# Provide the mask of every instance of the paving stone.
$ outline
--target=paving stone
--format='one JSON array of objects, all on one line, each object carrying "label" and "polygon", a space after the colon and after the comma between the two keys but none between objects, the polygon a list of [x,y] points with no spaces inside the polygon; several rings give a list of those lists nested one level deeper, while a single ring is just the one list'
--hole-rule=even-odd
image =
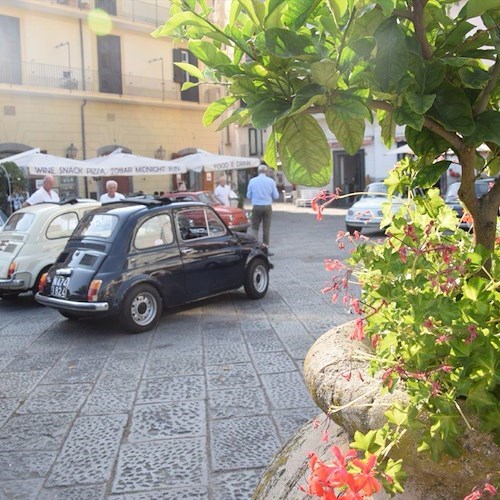
[{"label": "paving stone", "polygon": [[228,363],[234,363],[250,361],[249,355],[243,343],[234,343],[233,342],[223,345],[219,344],[215,345],[210,345],[205,347],[205,361],[207,365],[212,365]]},{"label": "paving stone", "polygon": [[58,362],[59,356],[44,356],[38,353],[23,352],[15,356],[7,367],[5,371],[21,372],[22,371],[45,371],[53,367]]},{"label": "paving stone", "polygon": [[100,485],[66,487],[48,488],[43,488],[36,500],[104,500],[106,497],[106,487],[105,483]]},{"label": "paving stone", "polygon": [[19,408],[18,413],[56,413],[77,412],[85,401],[92,388],[91,384],[61,384],[59,385],[40,385],[35,388],[23,405]]},{"label": "paving stone", "polygon": [[245,338],[249,346],[251,351],[256,352],[268,352],[281,351],[285,348],[279,338],[272,329],[263,330],[250,332],[245,334]]},{"label": "paving stone", "polygon": [[[271,330],[271,326],[270,322],[266,319],[260,319],[258,320],[249,320],[241,322],[241,329],[244,334]],[[249,303],[248,306],[250,307],[253,303]]]},{"label": "paving stone", "polygon": [[180,488],[157,489],[147,492],[124,494],[111,495],[107,497],[110,500],[209,500],[208,488],[204,486],[191,485],[191,486]]},{"label": "paving stone", "polygon": [[57,455],[57,451],[48,451],[38,452],[34,451],[26,452],[19,452],[15,451],[10,453],[0,452],[0,481],[19,480],[23,480],[35,478],[44,478],[48,472]]},{"label": "paving stone", "polygon": [[141,371],[128,371],[126,372],[103,372],[95,385],[95,391],[120,391],[127,392],[136,390],[141,378]]},{"label": "paving stone", "polygon": [[12,357],[16,355],[28,347],[34,340],[33,336],[10,335],[3,335],[2,331],[1,342],[2,348],[0,352],[0,357]]},{"label": "paving stone", "polygon": [[277,373],[297,370],[296,365],[286,351],[282,351],[278,352],[255,352],[252,354],[255,364],[256,371],[259,373]]},{"label": "paving stone", "polygon": [[207,462],[205,438],[195,437],[144,443],[125,444],[121,448],[115,478],[112,489],[113,493],[150,491],[162,488],[179,488],[184,487],[189,488],[193,485],[202,486],[207,485]]},{"label": "paving stone", "polygon": [[268,408],[263,389],[259,387],[256,388],[240,388],[224,390],[209,391],[209,405],[210,415],[212,419],[226,418],[230,418],[263,414],[268,413]]},{"label": "paving stone", "polygon": [[201,357],[201,349],[199,354],[184,354],[181,356],[173,354],[165,354],[153,353],[148,360],[145,366],[144,374],[144,378],[149,378],[169,376],[194,375],[203,375],[204,373],[202,355]]},{"label": "paving stone", "polygon": [[74,414],[66,413],[56,413],[58,414],[26,415],[13,415],[0,431],[0,450],[5,451],[53,450],[58,448],[63,442],[65,435],[71,424],[74,418]]},{"label": "paving stone", "polygon": [[81,410],[81,414],[92,415],[100,415],[118,413],[124,414],[129,412],[133,409],[135,397],[135,391],[129,391],[125,392],[121,391],[100,390],[94,391],[90,394]]},{"label": "paving stone", "polygon": [[44,380],[44,383],[91,383],[96,381],[99,375],[99,373],[106,359],[102,357],[100,358],[76,358],[60,360],[56,366],[48,373]]},{"label": "paving stone", "polygon": [[36,500],[40,489],[43,483],[43,479],[30,479],[26,480],[4,481],[0,484],[0,500]]},{"label": "paving stone", "polygon": [[258,484],[264,469],[253,469],[251,470],[242,470],[233,472],[214,474],[212,477],[213,488],[212,486],[213,498],[219,500],[247,500],[252,498],[252,494]]},{"label": "paving stone", "polygon": [[133,412],[131,428],[128,438],[129,442],[150,441],[174,437],[191,436],[201,436],[206,435],[206,414],[205,403],[202,401],[183,401],[179,402],[173,402],[141,405],[137,405]]},{"label": "paving stone", "polygon": [[121,371],[135,371],[142,370],[146,361],[147,353],[145,352],[113,352],[107,359],[103,367],[104,371],[120,372]]},{"label": "paving stone", "polygon": [[316,405],[311,402],[311,405],[303,408],[292,409],[273,411],[272,415],[278,429],[278,432],[283,442],[285,442],[292,437],[293,434],[301,427],[311,420],[315,418],[321,410]]},{"label": "paving stone", "polygon": [[145,380],[140,384],[138,394],[138,403],[146,403],[172,401],[181,401],[205,399],[205,378],[202,376],[182,376],[178,377],[165,377]]},{"label": "paving stone", "polygon": [[212,390],[226,389],[240,387],[255,387],[259,385],[259,381],[256,373],[253,367],[250,363],[241,363],[237,364],[230,364],[209,366],[206,368],[208,388]]},{"label": "paving stone", "polygon": [[150,348],[151,342],[153,338],[154,334],[151,330],[150,332],[145,332],[138,335],[123,335],[119,336],[115,344],[113,349],[113,353],[124,352],[131,352],[135,353],[140,352],[147,352]]},{"label": "paving stone", "polygon": [[34,371],[16,372],[4,371],[0,373],[0,398],[25,398],[30,393],[44,375],[46,373],[42,371]]},{"label": "paving stone", "polygon": [[274,409],[278,409],[297,408],[307,406],[312,402],[311,397],[305,386],[301,376],[298,372],[287,372],[289,373],[266,374],[261,375],[261,379],[265,389]]},{"label": "paving stone", "polygon": [[[210,427],[212,458],[212,471],[227,471],[233,469],[264,467],[268,465],[272,457],[281,444],[276,432],[275,428],[269,416],[259,416],[257,417],[244,417],[225,420],[215,420],[210,423]],[[254,443],[260,443],[256,447]]]},{"label": "paving stone", "polygon": [[22,401],[16,398],[2,398],[0,401],[0,429],[5,422],[6,422],[22,403]]},{"label": "paving stone", "polygon": [[105,416],[82,416],[76,420],[46,483],[45,487],[62,486],[69,486],[110,482],[112,469],[127,420],[126,415],[107,415]]},{"label": "paving stone", "polygon": [[4,370],[15,358],[14,355],[10,355],[12,356],[0,357],[0,371]]}]

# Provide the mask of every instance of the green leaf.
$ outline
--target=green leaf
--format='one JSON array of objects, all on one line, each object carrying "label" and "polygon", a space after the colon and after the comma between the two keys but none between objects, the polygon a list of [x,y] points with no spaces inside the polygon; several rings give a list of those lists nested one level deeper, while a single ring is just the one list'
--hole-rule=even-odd
[{"label": "green leaf", "polygon": [[435,90],[436,98],[430,112],[434,119],[443,125],[447,130],[460,133],[464,135],[470,135],[474,129],[474,121],[472,115],[472,110],[466,95],[463,90],[447,83],[443,83],[440,87]]},{"label": "green leaf", "polygon": [[328,107],[325,112],[325,116],[326,122],[331,131],[333,132],[348,154],[352,156],[358,152],[364,140],[365,120],[362,118],[352,118],[345,120],[341,118],[337,115],[335,107]]},{"label": "green leaf", "polygon": [[476,120],[475,129],[472,135],[466,139],[466,141],[475,144],[486,142],[491,142],[495,144],[500,144],[500,111],[489,110],[484,112],[477,116]]},{"label": "green leaf", "polygon": [[446,73],[446,66],[440,62],[436,61],[426,65],[424,72],[423,93],[425,94],[429,94],[437,88],[442,82]]},{"label": "green leaf", "polygon": [[370,452],[377,451],[372,448],[377,448],[380,446],[376,445],[377,431],[371,430],[364,434],[359,431],[355,431],[354,438],[354,442],[350,444],[354,448]]},{"label": "green leaf", "polygon": [[381,25],[374,35],[377,42],[377,50],[375,58],[375,75],[382,91],[390,91],[396,86],[406,73],[408,58],[408,54],[405,41],[405,37],[398,24],[395,18],[390,18]]},{"label": "green leaf", "polygon": [[188,63],[184,63],[176,62],[174,64],[190,75],[198,79],[199,80],[204,80],[204,76],[203,74],[198,67]]},{"label": "green leaf", "polygon": [[377,4],[382,8],[382,11],[385,17],[389,17],[392,13],[393,11],[396,7],[396,1],[394,0],[377,0]]},{"label": "green leaf", "polygon": [[192,40],[188,43],[188,47],[195,57],[196,57],[203,62],[208,66],[212,67],[220,65],[230,65],[231,61],[229,57],[223,52],[219,50],[211,43],[205,41],[197,40]]},{"label": "green leaf", "polygon": [[318,0],[293,0],[295,1],[286,2],[288,7],[285,12],[284,19],[284,23],[292,29],[296,30],[305,24],[309,15],[314,9],[318,3]]},{"label": "green leaf", "polygon": [[425,128],[423,128],[420,132],[408,126],[405,130],[405,136],[409,146],[414,152],[418,156],[432,155],[437,156],[447,150],[450,146],[448,142],[433,132]]},{"label": "green leaf", "polygon": [[473,277],[464,285],[463,290],[464,296],[474,301],[479,299],[481,292],[486,288],[486,283],[485,279],[478,277]]},{"label": "green leaf", "polygon": [[194,12],[188,11],[184,11],[178,14],[177,14],[172,17],[162,26],[161,26],[151,33],[152,36],[156,38],[163,36],[170,36],[175,30],[181,26],[194,26],[208,28],[211,30],[213,29],[207,21],[198,16]]},{"label": "green leaf", "polygon": [[261,23],[263,20],[264,11],[259,8],[253,0],[236,0],[243,8],[248,16],[249,16],[254,25],[261,26]]},{"label": "green leaf", "polygon": [[498,0],[469,0],[464,6],[460,12],[458,17],[468,19],[475,17],[480,16],[488,10],[493,9],[499,9],[499,4]]},{"label": "green leaf", "polygon": [[412,110],[416,113],[420,114],[424,114],[427,110],[431,108],[435,99],[435,95],[425,95],[408,92],[405,94],[405,98],[409,105]]},{"label": "green leaf", "polygon": [[232,123],[237,123],[241,126],[245,125],[250,123],[250,110],[247,108],[238,108],[227,118],[221,122],[217,128],[217,132],[223,129]]},{"label": "green leaf", "polygon": [[325,89],[320,85],[316,84],[312,84],[304,87],[299,90],[296,95],[293,101],[291,112],[293,114],[300,112],[309,108],[320,101],[324,98]]},{"label": "green leaf", "polygon": [[395,122],[399,125],[406,125],[418,131],[422,130],[424,123],[424,117],[420,114],[413,111],[409,106],[404,105],[400,107],[395,109],[393,116]]},{"label": "green leaf", "polygon": [[290,105],[287,101],[270,98],[268,98],[263,100],[255,106],[252,112],[252,121],[255,127],[263,129],[272,125],[290,110]]},{"label": "green leaf", "polygon": [[413,184],[413,187],[419,187],[425,189],[430,188],[435,185],[446,171],[451,163],[451,161],[440,161],[435,163],[425,166],[418,171],[417,175]]},{"label": "green leaf", "polygon": [[258,34],[255,39],[255,47],[263,52],[284,58],[293,58],[306,55],[317,56],[316,48],[311,38],[288,30],[277,28],[273,28]]},{"label": "green leaf", "polygon": [[393,113],[389,111],[381,110],[377,110],[377,119],[381,127],[381,131],[383,143],[388,147],[389,147],[393,144],[396,127],[396,123],[393,118]]},{"label": "green leaf", "polygon": [[211,103],[206,110],[203,117],[203,123],[206,127],[210,125],[218,118],[233,104],[237,101],[237,98],[232,96],[228,96]]},{"label": "green leaf", "polygon": [[331,179],[333,166],[332,154],[325,135],[317,121],[308,114],[300,114],[286,119],[281,139],[278,144],[278,150],[284,172],[288,180],[293,183],[308,186],[323,186],[329,183]]},{"label": "green leaf", "polygon": [[371,119],[371,112],[361,100],[347,95],[346,93],[344,96],[339,96],[332,98],[331,107],[334,108],[334,112],[336,117],[342,120],[346,120],[358,118]]},{"label": "green leaf", "polygon": [[338,81],[340,74],[335,63],[329,59],[324,59],[322,60],[311,64],[311,75],[314,82],[318,84],[331,90],[336,90]]},{"label": "green leaf", "polygon": [[348,0],[328,0],[328,4],[330,9],[337,24],[339,25],[343,17],[346,13],[348,8]]},{"label": "green leaf", "polygon": [[273,129],[267,140],[264,154],[263,158],[267,165],[275,169],[279,168],[278,167],[277,155],[276,146],[276,133],[273,127]]},{"label": "green leaf", "polygon": [[184,82],[181,87],[181,91],[183,91],[187,90],[191,88],[197,87],[199,86],[199,82],[195,82],[187,81],[188,82]]}]

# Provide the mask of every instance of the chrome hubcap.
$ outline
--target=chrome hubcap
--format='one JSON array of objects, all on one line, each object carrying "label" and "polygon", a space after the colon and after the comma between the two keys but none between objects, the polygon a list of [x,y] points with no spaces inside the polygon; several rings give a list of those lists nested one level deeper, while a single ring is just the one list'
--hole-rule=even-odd
[{"label": "chrome hubcap", "polygon": [[147,325],[153,321],[156,315],[157,310],[157,306],[155,298],[153,295],[147,292],[145,292],[136,296],[133,301],[131,307],[131,314],[133,319],[135,323],[142,326]]}]

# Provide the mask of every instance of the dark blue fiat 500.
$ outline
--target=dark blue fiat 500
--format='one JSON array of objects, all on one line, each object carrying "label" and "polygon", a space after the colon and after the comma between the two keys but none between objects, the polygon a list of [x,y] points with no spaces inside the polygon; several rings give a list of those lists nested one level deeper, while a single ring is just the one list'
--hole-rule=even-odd
[{"label": "dark blue fiat 500", "polygon": [[270,264],[265,247],[249,234],[231,232],[211,207],[200,203],[172,203],[171,200],[144,198],[106,204],[86,215],[79,223],[56,262],[42,280],[36,298],[39,303],[55,308],[66,318],[73,319],[111,315],[117,316],[125,329],[131,332],[142,332],[153,328],[159,321],[164,307],[177,306],[243,287],[249,298],[261,299],[268,290]]}]

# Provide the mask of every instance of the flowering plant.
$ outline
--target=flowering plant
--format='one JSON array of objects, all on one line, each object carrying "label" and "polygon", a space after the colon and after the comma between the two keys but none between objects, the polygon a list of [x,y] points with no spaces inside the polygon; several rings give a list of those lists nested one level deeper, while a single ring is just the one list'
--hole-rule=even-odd
[{"label": "flowering plant", "polygon": [[[480,246],[474,247],[471,234],[457,229],[457,220],[453,211],[444,204],[436,189],[430,189],[425,197],[415,197],[393,217],[389,208],[381,225],[388,226],[386,241],[380,244],[373,244],[359,234],[339,233],[338,240],[343,247],[348,241],[356,246],[347,262],[327,261],[327,268],[335,274],[324,292],[330,292],[334,301],[341,299],[357,314],[353,336],[357,340],[370,340],[374,355],[368,355],[372,373],[382,370],[383,391],[393,391],[396,386],[403,387],[408,396],[408,403],[396,403],[386,412],[387,422],[381,429],[355,434],[352,447],[364,452],[371,469],[378,470],[387,491],[402,491],[400,463],[387,461],[388,451],[409,431],[416,441],[418,452],[428,452],[436,462],[444,455],[457,456],[462,453],[460,438],[466,429],[476,429],[491,434],[496,444],[500,444],[500,387],[499,366],[500,338],[500,300],[498,258],[500,254],[498,246],[493,257]],[[411,162],[405,162],[401,167],[393,170],[387,181],[390,194],[410,188],[415,182]],[[316,484],[324,475],[324,466],[317,474],[318,464],[311,462],[310,486]],[[483,492],[494,492],[489,477],[482,489],[476,489],[470,498],[479,498]],[[354,281],[361,286],[361,296],[354,295],[350,286]],[[337,476],[331,474],[325,484],[338,487]],[[326,205],[316,206],[319,216]],[[318,488],[313,486],[308,492],[317,494]],[[357,498],[363,498],[358,491],[353,490]],[[484,265],[487,261],[492,263],[488,270]],[[347,480],[344,488],[351,489]]]}]

